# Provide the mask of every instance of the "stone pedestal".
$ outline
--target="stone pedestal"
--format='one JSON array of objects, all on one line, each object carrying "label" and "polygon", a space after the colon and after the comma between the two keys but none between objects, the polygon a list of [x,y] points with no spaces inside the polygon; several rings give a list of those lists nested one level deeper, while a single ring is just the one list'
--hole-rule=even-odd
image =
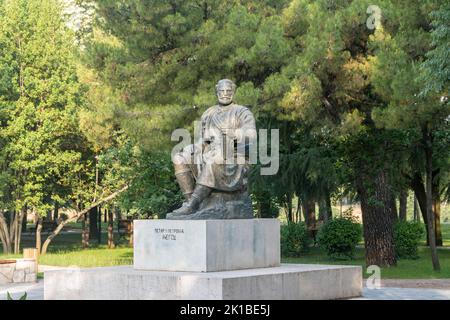
[{"label": "stone pedestal", "polygon": [[115,300],[141,299],[164,300],[203,300],[216,299],[239,300],[290,299],[340,299],[360,296],[362,292],[362,269],[358,266],[336,266],[280,264],[280,231],[279,221],[275,219],[233,220],[139,220],[134,222],[134,266],[47,271],[44,277],[44,299]]},{"label": "stone pedestal", "polygon": [[140,270],[178,271],[207,272],[256,268],[275,267],[280,265],[280,228],[279,221],[275,219],[241,219],[237,220],[190,220],[186,221],[168,220],[134,220],[134,268]]},{"label": "stone pedestal", "polygon": [[59,270],[45,272],[44,291],[44,299],[49,300],[187,300],[270,300],[340,299],[360,296],[362,292],[362,274],[361,267],[283,264],[279,267],[217,272],[188,272],[144,271],[136,270],[129,266],[85,269],[81,270]]}]

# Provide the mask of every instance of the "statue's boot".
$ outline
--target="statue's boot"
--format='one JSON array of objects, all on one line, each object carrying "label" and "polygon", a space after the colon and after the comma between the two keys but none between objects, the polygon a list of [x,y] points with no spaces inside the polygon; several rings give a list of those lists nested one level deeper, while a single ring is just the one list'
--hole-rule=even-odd
[{"label": "statue's boot", "polygon": [[193,175],[190,171],[184,170],[186,171],[181,171],[176,173],[176,178],[182,192],[187,202],[188,201],[189,201],[194,191],[195,185],[195,180]]},{"label": "statue's boot", "polygon": [[209,187],[201,185],[197,185],[189,200],[184,203],[182,207],[174,211],[166,216],[169,218],[188,215],[195,213],[199,208],[202,201],[208,197],[212,191]]}]

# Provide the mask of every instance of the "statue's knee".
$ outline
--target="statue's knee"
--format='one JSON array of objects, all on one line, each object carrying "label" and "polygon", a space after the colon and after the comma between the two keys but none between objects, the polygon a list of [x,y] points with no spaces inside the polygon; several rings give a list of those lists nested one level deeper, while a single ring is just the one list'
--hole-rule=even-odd
[{"label": "statue's knee", "polygon": [[182,152],[180,152],[173,155],[172,156],[172,163],[175,165],[180,165],[186,163],[186,160],[183,156]]},{"label": "statue's knee", "polygon": [[187,172],[191,171],[188,161],[180,154],[176,154],[172,159],[175,171],[175,174]]}]

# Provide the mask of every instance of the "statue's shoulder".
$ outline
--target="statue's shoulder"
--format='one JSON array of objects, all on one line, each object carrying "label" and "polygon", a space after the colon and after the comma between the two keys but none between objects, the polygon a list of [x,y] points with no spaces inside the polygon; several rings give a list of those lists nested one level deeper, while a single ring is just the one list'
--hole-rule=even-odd
[{"label": "statue's shoulder", "polygon": [[237,105],[236,103],[235,108],[235,109],[238,115],[246,115],[248,114],[253,115],[249,107],[241,105]]},{"label": "statue's shoulder", "polygon": [[211,107],[210,107],[202,114],[202,118],[206,117],[217,111],[219,107],[219,105],[215,105]]},{"label": "statue's shoulder", "polygon": [[249,108],[245,106],[237,104],[234,104],[234,107],[236,110],[243,111],[249,110]]}]

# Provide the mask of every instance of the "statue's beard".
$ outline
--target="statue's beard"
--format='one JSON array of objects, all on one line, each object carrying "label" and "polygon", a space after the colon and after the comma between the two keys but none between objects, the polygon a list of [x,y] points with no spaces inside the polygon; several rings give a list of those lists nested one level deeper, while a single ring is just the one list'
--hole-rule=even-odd
[{"label": "statue's beard", "polygon": [[219,98],[218,100],[220,105],[227,106],[225,105],[230,105],[232,103],[233,99],[232,97],[228,98]]}]

